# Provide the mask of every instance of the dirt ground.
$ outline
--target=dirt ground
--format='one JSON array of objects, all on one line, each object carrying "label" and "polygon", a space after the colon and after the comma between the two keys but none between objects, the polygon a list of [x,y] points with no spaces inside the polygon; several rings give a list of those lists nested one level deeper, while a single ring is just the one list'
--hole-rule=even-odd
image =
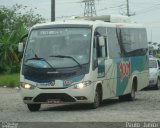
[{"label": "dirt ground", "polygon": [[131,101],[121,102],[116,98],[114,99],[110,99],[103,102],[102,106],[96,109],[90,109],[84,105],[50,105],[42,105],[42,107],[40,111],[36,112],[30,112],[22,101],[21,97],[20,90],[4,88],[0,88],[0,122],[34,122],[128,122],[132,121],[137,122],[142,122],[147,121],[156,122],[160,121],[160,91],[158,90],[149,90],[141,91],[136,93],[136,100],[132,102]]}]

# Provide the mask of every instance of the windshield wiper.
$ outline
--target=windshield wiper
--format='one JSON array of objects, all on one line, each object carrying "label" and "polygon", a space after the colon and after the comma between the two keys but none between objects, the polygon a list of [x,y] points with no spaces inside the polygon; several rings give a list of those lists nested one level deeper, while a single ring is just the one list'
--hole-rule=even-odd
[{"label": "windshield wiper", "polygon": [[51,57],[64,58],[69,58],[76,62],[79,66],[81,69],[82,67],[82,65],[74,58],[70,56],[60,55],[50,55],[52,56],[48,56]]},{"label": "windshield wiper", "polygon": [[[25,61],[32,60],[41,60],[46,62],[51,68],[55,70],[55,69],[46,59],[37,57],[32,57],[34,58],[30,58]],[[35,54],[35,56],[36,56],[36,55]]]}]

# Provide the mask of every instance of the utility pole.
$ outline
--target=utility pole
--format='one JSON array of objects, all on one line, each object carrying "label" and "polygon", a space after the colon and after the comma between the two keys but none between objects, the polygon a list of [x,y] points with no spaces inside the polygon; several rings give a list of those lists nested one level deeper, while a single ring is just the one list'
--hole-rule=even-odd
[{"label": "utility pole", "polygon": [[129,7],[129,0],[125,1],[127,2],[127,16],[130,16]]},{"label": "utility pole", "polygon": [[125,14],[128,16],[132,16],[136,14],[134,13],[130,13],[129,0],[126,0],[127,13]]},{"label": "utility pole", "polygon": [[152,29],[151,31],[151,43],[152,41]]},{"label": "utility pole", "polygon": [[55,0],[51,0],[51,21],[55,21]]},{"label": "utility pole", "polygon": [[95,15],[96,16],[95,1],[96,0],[85,0],[82,2],[86,2],[85,3],[84,16],[94,16]]}]

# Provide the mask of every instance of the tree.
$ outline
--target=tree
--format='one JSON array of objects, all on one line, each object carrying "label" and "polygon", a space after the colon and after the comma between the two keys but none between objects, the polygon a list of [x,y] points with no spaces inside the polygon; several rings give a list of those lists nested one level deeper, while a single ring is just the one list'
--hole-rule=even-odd
[{"label": "tree", "polygon": [[[28,9],[28,6],[18,5],[17,4],[10,8],[2,7],[0,9],[0,50],[0,72],[5,71],[11,72],[15,70],[13,69],[18,69],[19,65],[19,55],[17,51],[17,48],[20,37],[26,33],[30,27],[37,23],[43,22],[45,21],[43,17],[42,19],[42,16],[38,14],[34,14],[34,13],[33,9]],[[22,12],[23,9],[23,14]]]}]

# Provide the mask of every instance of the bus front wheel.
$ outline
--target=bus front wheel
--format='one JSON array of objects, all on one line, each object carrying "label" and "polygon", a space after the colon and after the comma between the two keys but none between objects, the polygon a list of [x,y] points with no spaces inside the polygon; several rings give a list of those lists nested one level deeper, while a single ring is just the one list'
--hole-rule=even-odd
[{"label": "bus front wheel", "polygon": [[98,108],[100,106],[101,98],[101,92],[99,88],[97,88],[95,92],[94,101],[91,105],[91,108],[94,109]]},{"label": "bus front wheel", "polygon": [[39,110],[41,106],[41,104],[27,104],[28,109],[32,112],[39,111]]}]

